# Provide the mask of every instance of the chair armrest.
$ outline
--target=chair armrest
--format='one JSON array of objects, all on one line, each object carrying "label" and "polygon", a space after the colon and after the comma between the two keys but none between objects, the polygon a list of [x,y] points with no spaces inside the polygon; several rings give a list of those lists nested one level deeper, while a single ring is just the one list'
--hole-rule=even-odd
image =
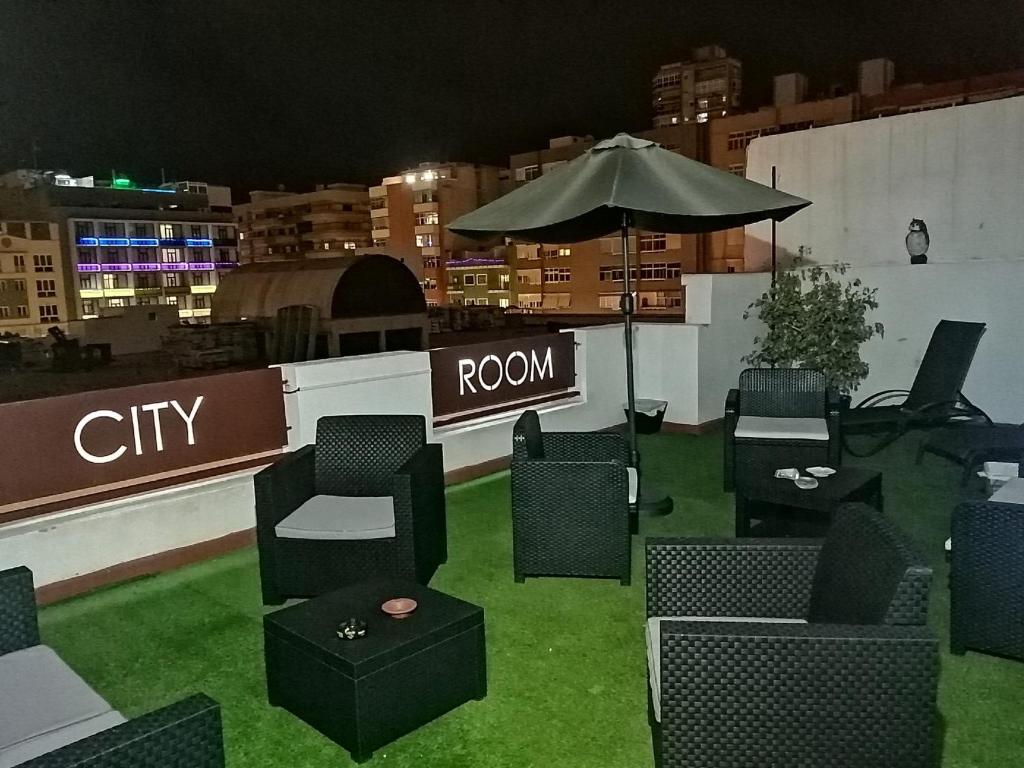
[{"label": "chair armrest", "polygon": [[440,444],[425,444],[412,455],[392,476],[392,494],[395,501],[396,533],[401,534],[403,530],[412,530],[418,518],[429,515],[439,509],[444,510],[444,477],[442,448]]},{"label": "chair armrest", "polygon": [[673,749],[674,764],[747,765],[754,753],[758,765],[790,765],[797,754],[801,765],[828,765],[836,762],[836,749],[843,749],[843,765],[934,765],[937,683],[939,668],[938,640],[927,628],[868,625],[661,622],[660,647],[661,747]]},{"label": "chair armrest", "polygon": [[808,612],[813,578],[822,544],[821,540],[781,539],[690,539],[648,538],[646,544],[647,616],[717,616],[805,618]]},{"label": "chair armrest", "polygon": [[225,764],[220,706],[206,695],[196,694],[171,705],[141,716],[22,764],[19,768],[215,768],[222,768]]},{"label": "chair armrest", "polygon": [[543,436],[545,456],[547,460],[570,462],[595,462],[618,461],[629,466],[630,457],[629,444],[623,435],[611,432],[544,432]]},{"label": "chair armrest", "polygon": [[725,405],[724,414],[727,421],[732,417],[733,423],[738,418],[740,402],[740,390],[736,388],[732,388],[728,392]]},{"label": "chair armrest", "polygon": [[0,655],[37,645],[40,641],[32,572],[25,565],[14,568],[0,571]]},{"label": "chair armrest", "polygon": [[272,534],[275,526],[315,494],[315,445],[310,444],[296,451],[285,454],[274,463],[257,473],[254,477],[257,534]]}]

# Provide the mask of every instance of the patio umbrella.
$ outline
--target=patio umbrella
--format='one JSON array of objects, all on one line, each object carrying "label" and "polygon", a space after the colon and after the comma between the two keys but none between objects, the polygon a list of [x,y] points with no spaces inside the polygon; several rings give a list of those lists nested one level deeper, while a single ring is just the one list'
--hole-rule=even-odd
[{"label": "patio umbrella", "polygon": [[585,241],[620,230],[623,244],[624,284],[620,305],[625,324],[628,434],[634,466],[639,466],[635,424],[635,401],[633,367],[632,316],[635,310],[629,275],[628,228],[646,231],[685,234],[722,230],[768,219],[783,220],[811,202],[745,179],[666,150],[655,143],[622,133],[599,143],[578,158],[504,196],[449,223],[449,231],[481,241],[502,235],[527,241],[559,243]]}]

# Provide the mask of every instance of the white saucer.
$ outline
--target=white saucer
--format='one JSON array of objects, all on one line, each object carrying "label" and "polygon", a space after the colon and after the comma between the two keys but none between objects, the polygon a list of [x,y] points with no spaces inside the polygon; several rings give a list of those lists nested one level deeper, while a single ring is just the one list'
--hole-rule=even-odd
[{"label": "white saucer", "polygon": [[835,469],[827,467],[816,466],[806,468],[806,472],[815,477],[821,478],[828,477],[836,473]]}]

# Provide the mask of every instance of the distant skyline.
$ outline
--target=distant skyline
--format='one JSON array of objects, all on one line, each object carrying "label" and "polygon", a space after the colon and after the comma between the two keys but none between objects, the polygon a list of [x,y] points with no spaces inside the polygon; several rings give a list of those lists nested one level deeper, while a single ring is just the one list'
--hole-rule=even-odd
[{"label": "distant skyline", "polygon": [[176,0],[154,3],[131,0],[3,0],[0,50],[0,171],[31,165],[34,141],[41,166],[104,176],[112,169],[144,182],[158,181],[163,167],[169,179],[197,179],[233,186],[240,203],[248,189],[303,189],[332,181],[372,182],[425,160],[507,163],[508,155],[545,146],[551,136],[589,133],[598,137],[651,127],[650,78],[660,64],[687,58],[692,47],[718,43],[743,62],[745,106],[771,102],[772,75],[799,70],[810,78],[809,96],[836,82],[855,87],[857,61],[885,55],[896,63],[896,83],[950,79],[1024,67],[1024,35],[1019,0],[997,0],[980,7],[957,0],[842,3],[829,0],[711,3],[614,0],[558,3],[434,0],[347,2],[340,0]]}]

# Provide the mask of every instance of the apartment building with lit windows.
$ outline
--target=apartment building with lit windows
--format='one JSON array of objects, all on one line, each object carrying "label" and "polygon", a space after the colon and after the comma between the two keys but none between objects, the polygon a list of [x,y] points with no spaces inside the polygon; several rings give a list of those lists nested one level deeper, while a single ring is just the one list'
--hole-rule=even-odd
[{"label": "apartment building with lit windows", "polygon": [[121,176],[104,183],[87,176],[79,180],[52,174],[29,174],[32,183],[0,188],[0,216],[9,210],[20,210],[34,219],[53,222],[59,242],[60,268],[55,264],[54,274],[61,274],[67,298],[67,319],[87,319],[118,313],[129,306],[174,305],[182,322],[209,323],[212,298],[221,276],[238,265],[236,230],[230,213],[211,211],[207,195],[165,187],[142,187]]},{"label": "apartment building with lit windows", "polygon": [[47,335],[47,329],[55,325],[65,326],[71,314],[71,305],[65,283],[60,242],[56,225],[45,221],[0,221],[0,335],[7,333],[36,337]]},{"label": "apartment building with lit windows", "polygon": [[727,116],[739,108],[742,85],[742,63],[737,59],[729,56],[724,49],[715,44],[692,49],[690,60],[671,63],[662,65],[652,79],[652,104],[654,111],[653,127],[658,128],[690,122],[705,123]]},{"label": "apartment building with lit windows", "polygon": [[234,206],[234,215],[239,233],[239,254],[241,263],[334,257],[371,245],[369,199],[366,185],[343,183],[317,185],[314,191],[301,193],[278,191],[251,191],[249,203]]},{"label": "apartment building with lit windows", "polygon": [[[593,314],[618,312],[624,279],[621,237],[615,235],[577,243],[516,244],[509,249],[510,273],[515,289],[513,305],[527,311],[542,311],[546,313]],[[680,274],[697,270],[706,237],[641,232],[638,239],[631,235],[629,243],[632,266],[630,277],[638,297],[638,309],[642,314],[675,314],[684,311]],[[519,186],[552,171],[588,150],[595,143],[592,136],[578,137],[568,136],[551,139],[547,148],[511,155],[509,162],[513,182]],[[638,132],[633,135],[653,141],[670,150],[699,160],[705,152],[706,126],[693,122]]]},{"label": "apartment building with lit windows", "polygon": [[[465,303],[465,294],[454,291],[449,296],[448,265],[464,259],[494,259],[493,251],[482,248],[476,242],[448,231],[447,224],[460,216],[492,201],[510,189],[508,170],[492,166],[466,163],[432,163],[424,163],[382,180],[381,184],[370,188],[369,193],[373,246],[403,252],[418,251],[423,259],[423,286],[427,303],[431,306]],[[473,294],[474,305],[496,304],[506,296]]]}]

